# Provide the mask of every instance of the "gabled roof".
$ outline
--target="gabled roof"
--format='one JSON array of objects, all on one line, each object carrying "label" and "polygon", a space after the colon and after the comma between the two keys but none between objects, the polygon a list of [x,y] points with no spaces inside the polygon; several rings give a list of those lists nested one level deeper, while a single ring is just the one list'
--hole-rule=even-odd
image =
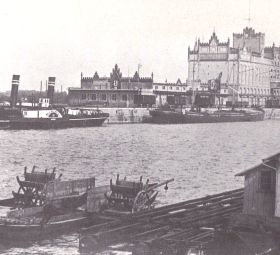
[{"label": "gabled roof", "polygon": [[275,154],[273,154],[273,155],[263,159],[262,161],[265,162],[276,159],[276,158],[280,156],[280,152],[279,152]]},{"label": "gabled roof", "polygon": [[255,166],[245,170],[235,175],[236,176],[243,176],[249,174],[249,173],[254,171],[258,168],[262,166],[263,166],[262,162],[261,164],[259,164]]},{"label": "gabled roof", "polygon": [[275,165],[275,159],[279,157],[280,157],[280,153],[279,152],[275,154],[266,158],[262,159],[263,162],[262,163],[250,168],[243,171],[235,175],[236,176],[244,176],[250,173],[251,172],[258,170],[261,167],[265,167],[269,170],[276,170]]}]

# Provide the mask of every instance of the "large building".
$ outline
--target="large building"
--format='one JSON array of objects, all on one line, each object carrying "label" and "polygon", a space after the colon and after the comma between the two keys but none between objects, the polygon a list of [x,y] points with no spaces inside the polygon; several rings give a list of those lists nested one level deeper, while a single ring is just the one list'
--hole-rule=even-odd
[{"label": "large building", "polygon": [[123,77],[120,69],[116,63],[109,77],[100,77],[96,71],[93,76],[89,77],[85,77],[81,73],[81,84],[80,88],[72,88],[72,87],[68,89],[69,95],[69,105],[76,106],[86,105],[97,106],[124,107],[131,107],[135,105],[135,97],[140,95],[144,95],[150,91],[152,92],[153,84],[153,74],[149,77],[139,77],[139,73],[136,71],[133,77]]},{"label": "large building", "polygon": [[153,86],[153,93],[155,97],[155,101],[156,105],[163,105],[167,103],[171,105],[182,105],[191,104],[192,90],[192,85],[188,85],[187,83],[183,83],[179,78],[176,83],[167,83],[167,81],[164,83],[154,83]]},{"label": "large building", "polygon": [[228,102],[238,104],[242,103],[252,105],[265,105],[265,100],[272,97],[278,97],[280,88],[280,48],[274,45],[271,47],[265,47],[265,33],[255,33],[255,30],[246,27],[241,34],[233,33],[233,47],[230,46],[230,39],[225,42],[220,42],[215,31],[207,43],[202,43],[199,38],[195,43],[193,50],[188,49],[188,73],[189,81],[194,83],[199,81],[201,87],[206,86],[208,80],[216,78],[221,71],[222,75],[221,103],[226,104]]}]

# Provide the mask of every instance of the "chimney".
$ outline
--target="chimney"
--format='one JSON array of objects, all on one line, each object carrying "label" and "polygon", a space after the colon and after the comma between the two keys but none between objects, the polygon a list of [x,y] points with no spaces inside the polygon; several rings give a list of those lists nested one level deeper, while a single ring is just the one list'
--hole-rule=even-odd
[{"label": "chimney", "polygon": [[17,103],[18,91],[19,83],[20,75],[13,75],[12,81],[11,96],[11,100],[10,105],[11,107],[15,107]]},{"label": "chimney", "polygon": [[57,78],[53,77],[49,77],[48,80],[48,87],[47,94],[47,98],[49,98],[51,106],[53,103],[54,95],[55,79]]}]

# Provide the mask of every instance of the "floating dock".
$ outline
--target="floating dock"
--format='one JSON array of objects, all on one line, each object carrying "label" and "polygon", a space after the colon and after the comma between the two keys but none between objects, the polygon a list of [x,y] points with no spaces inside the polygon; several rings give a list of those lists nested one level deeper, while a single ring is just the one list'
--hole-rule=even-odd
[{"label": "floating dock", "polygon": [[187,201],[135,213],[122,213],[114,211],[106,210],[93,220],[100,223],[87,228],[83,228],[80,233],[79,247],[82,252],[96,252],[108,249],[109,246],[123,242],[130,243],[123,249],[131,251],[133,255],[144,254],[185,254],[192,249],[201,249],[214,239],[214,230],[221,228],[228,223],[230,214],[234,212],[241,212],[243,205],[243,198],[244,190],[243,188]]}]

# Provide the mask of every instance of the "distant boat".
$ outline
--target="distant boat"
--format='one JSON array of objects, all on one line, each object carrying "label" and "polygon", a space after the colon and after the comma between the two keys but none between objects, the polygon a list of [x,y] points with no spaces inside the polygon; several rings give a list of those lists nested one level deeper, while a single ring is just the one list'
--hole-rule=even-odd
[{"label": "distant boat", "polygon": [[100,109],[86,108],[81,108],[61,107],[63,106],[56,107],[52,106],[54,94],[55,77],[49,77],[48,84],[47,98],[39,98],[38,104],[34,102],[32,93],[32,103],[20,101],[17,105],[18,88],[20,75],[13,75],[11,93],[11,101],[10,105],[3,103],[0,107],[0,129],[56,129],[78,127],[90,127],[101,126],[110,115],[107,113],[103,113]]},{"label": "distant boat", "polygon": [[90,127],[101,126],[104,122],[109,116],[109,113],[104,113],[98,109],[93,109],[75,108],[65,107],[60,109],[39,109],[21,110],[19,115],[15,116],[6,116],[1,118],[0,122],[2,128],[13,129],[56,129],[78,127]]},{"label": "distant boat", "polygon": [[258,121],[263,121],[265,113],[263,109],[245,109],[247,110],[242,109],[238,110],[232,109],[216,110],[210,109],[206,109],[203,112],[199,111],[191,111],[186,110],[185,113],[176,111],[171,109],[170,110],[166,109],[156,109],[148,111],[152,117],[152,121],[150,122],[161,124],[168,124],[191,123],[208,123],[231,122],[235,122]]},{"label": "distant boat", "polygon": [[217,78],[208,81],[208,91],[206,92],[194,93],[196,91],[193,89],[193,96],[195,101],[192,105],[191,110],[177,111],[173,108],[172,108],[167,104],[159,108],[148,111],[152,117],[150,122],[155,123],[169,124],[186,123],[208,123],[231,122],[261,121],[265,120],[264,119],[265,113],[263,109],[259,107],[252,109],[245,108],[247,109],[235,109],[234,104],[232,108],[228,107],[222,108],[220,104],[218,108],[213,108],[208,106],[213,106],[215,103],[216,94],[219,93],[220,89],[221,79],[222,73],[220,73]]},{"label": "distant boat", "polygon": [[8,108],[10,107],[0,107],[0,129],[56,129],[78,127],[90,127],[101,126],[104,122],[109,116],[109,114],[103,112],[97,108],[80,108],[62,107],[54,108],[49,105],[49,98],[39,98],[39,106],[35,107],[25,108],[21,105],[18,107]]}]

